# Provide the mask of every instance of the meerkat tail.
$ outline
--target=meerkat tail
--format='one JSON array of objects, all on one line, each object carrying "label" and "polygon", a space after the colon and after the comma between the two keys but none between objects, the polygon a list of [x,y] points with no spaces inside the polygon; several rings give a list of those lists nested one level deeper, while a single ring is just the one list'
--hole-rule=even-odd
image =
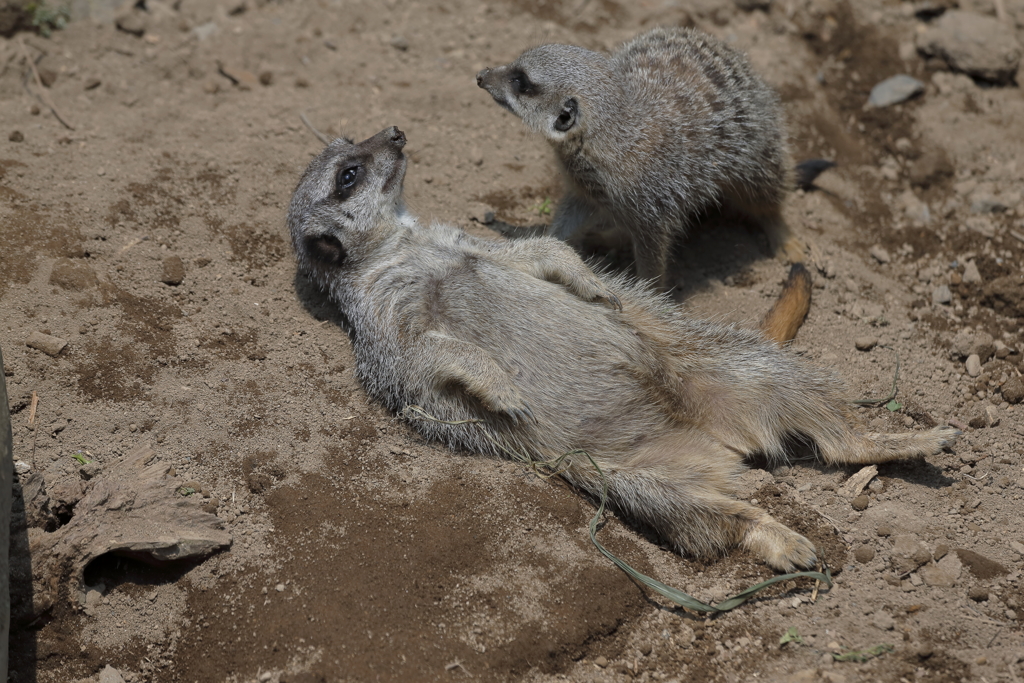
[{"label": "meerkat tail", "polygon": [[814,188],[814,182],[821,173],[836,166],[835,162],[822,159],[810,159],[797,164],[795,171],[794,181],[797,188],[805,190]]},{"label": "meerkat tail", "polygon": [[767,337],[780,344],[793,340],[804,321],[810,309],[812,286],[811,276],[802,263],[793,263],[788,278],[778,299],[762,320],[760,328]]}]

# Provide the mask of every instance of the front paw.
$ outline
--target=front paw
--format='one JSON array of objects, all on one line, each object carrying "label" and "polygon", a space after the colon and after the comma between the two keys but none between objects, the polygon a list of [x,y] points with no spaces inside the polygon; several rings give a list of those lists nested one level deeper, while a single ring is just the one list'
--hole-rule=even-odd
[{"label": "front paw", "polygon": [[619,311],[623,308],[620,300],[596,275],[584,278],[579,278],[572,284],[570,288],[577,297],[589,302],[594,302],[601,301],[613,309]]},{"label": "front paw", "polygon": [[538,423],[531,408],[516,388],[512,384],[507,386],[494,391],[487,402],[487,407],[493,412],[508,415],[516,425],[523,423]]}]

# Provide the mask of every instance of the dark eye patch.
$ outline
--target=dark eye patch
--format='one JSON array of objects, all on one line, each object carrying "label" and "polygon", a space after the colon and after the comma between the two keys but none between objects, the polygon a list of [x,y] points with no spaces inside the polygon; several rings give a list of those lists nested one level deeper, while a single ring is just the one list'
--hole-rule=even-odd
[{"label": "dark eye patch", "polygon": [[356,188],[362,180],[364,176],[364,171],[362,165],[353,164],[349,165],[347,164],[338,168],[335,179],[335,196],[342,201],[346,200]]},{"label": "dark eye patch", "polygon": [[511,89],[515,93],[520,95],[531,96],[535,95],[539,93],[539,87],[529,79],[525,72],[520,69],[516,69],[511,72],[509,77]]},{"label": "dark eye patch", "polygon": [[346,257],[346,249],[335,236],[326,235],[310,236],[305,238],[305,244],[306,252],[312,261],[325,266],[338,267],[343,263]]}]

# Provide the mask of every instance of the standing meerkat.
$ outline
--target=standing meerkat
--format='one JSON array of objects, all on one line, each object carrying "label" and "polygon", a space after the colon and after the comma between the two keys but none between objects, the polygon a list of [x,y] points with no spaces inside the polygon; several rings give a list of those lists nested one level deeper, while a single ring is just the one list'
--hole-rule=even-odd
[{"label": "standing meerkat", "polygon": [[655,530],[682,553],[708,557],[740,544],[782,571],[814,566],[817,554],[810,541],[734,495],[745,457],[757,453],[784,463],[786,439],[813,440],[820,458],[830,464],[866,464],[921,457],[938,451],[960,433],[950,427],[900,434],[869,433],[856,426],[842,386],[832,375],[779,348],[757,332],[685,317],[679,308],[640,281],[594,274],[566,244],[548,237],[506,242],[482,240],[446,225],[421,226],[404,208],[405,136],[393,127],[359,144],[336,139],[308,166],[291,199],[287,220],[300,267],[327,292],[351,326],[357,375],[369,395],[395,412],[414,405],[438,419],[412,421],[423,435],[455,448],[501,456],[513,451],[533,460],[550,461],[564,455],[558,473],[573,485],[600,497],[603,480],[579,449],[586,451],[603,471],[611,505],[627,518]]},{"label": "standing meerkat", "polygon": [[[711,209],[720,206],[743,213],[765,230],[773,250],[795,263],[803,263],[805,246],[792,234],[781,214],[782,201],[795,181],[788,152],[783,111],[777,94],[755,74],[744,55],[705,33],[693,29],[657,28],[633,39],[609,55],[570,45],[548,44],[527,51],[510,64],[479,72],[477,82],[497,103],[521,118],[528,127],[544,136],[554,148],[564,175],[566,192],[556,209],[549,234],[579,247],[588,236],[627,237],[631,243],[638,277],[664,288],[666,266],[673,239]],[[822,168],[806,167],[805,172],[811,177]]]}]

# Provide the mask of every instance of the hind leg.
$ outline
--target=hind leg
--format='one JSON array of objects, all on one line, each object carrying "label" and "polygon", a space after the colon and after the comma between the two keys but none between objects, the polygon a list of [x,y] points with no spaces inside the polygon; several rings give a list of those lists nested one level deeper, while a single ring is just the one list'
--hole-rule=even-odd
[{"label": "hind leg", "polygon": [[937,453],[945,447],[953,444],[961,432],[951,426],[941,426],[926,431],[895,434],[870,433],[858,434],[847,427],[842,435],[815,436],[823,460],[830,464],[855,464],[859,465],[876,464],[899,460],[920,458]]},{"label": "hind leg", "polygon": [[[622,464],[603,464],[608,475],[609,493],[614,505],[627,516],[652,528],[673,544],[679,552],[699,556],[715,556],[736,545],[747,548],[775,569],[786,571],[814,566],[816,558],[815,548],[809,540],[784,526],[764,511],[734,497],[735,479],[743,468],[739,454],[726,448],[706,434],[695,430],[674,430],[668,434],[644,445]],[[586,488],[594,489],[592,479]]]}]

